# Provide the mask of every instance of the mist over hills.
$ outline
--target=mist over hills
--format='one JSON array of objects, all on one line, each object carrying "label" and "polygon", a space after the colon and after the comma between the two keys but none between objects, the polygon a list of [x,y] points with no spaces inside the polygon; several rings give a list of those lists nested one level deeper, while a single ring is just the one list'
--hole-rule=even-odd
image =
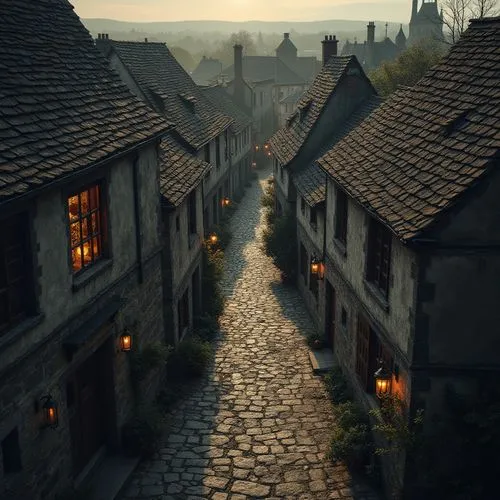
[{"label": "mist over hills", "polygon": [[[316,33],[325,32],[333,34],[347,32],[365,32],[367,21],[343,20],[328,20],[304,22],[296,22],[282,21],[278,22],[256,21],[235,22],[227,21],[192,21],[157,22],[143,23],[119,21],[110,19],[81,19],[90,32],[94,35],[103,32],[133,32],[157,34],[164,33],[176,34],[189,32],[193,33],[212,33],[229,34],[243,30],[253,33],[260,32],[264,34],[290,32],[294,31],[300,33]],[[385,29],[386,21],[374,20],[380,30]],[[399,28],[399,23],[389,22],[389,28],[391,32]]]}]

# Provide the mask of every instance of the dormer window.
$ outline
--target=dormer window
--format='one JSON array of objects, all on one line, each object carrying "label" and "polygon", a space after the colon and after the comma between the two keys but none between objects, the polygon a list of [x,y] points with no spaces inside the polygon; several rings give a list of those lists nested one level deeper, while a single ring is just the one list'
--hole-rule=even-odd
[{"label": "dormer window", "polygon": [[190,95],[182,94],[178,94],[181,99],[184,105],[190,112],[195,113],[195,106],[197,101],[195,97]]}]

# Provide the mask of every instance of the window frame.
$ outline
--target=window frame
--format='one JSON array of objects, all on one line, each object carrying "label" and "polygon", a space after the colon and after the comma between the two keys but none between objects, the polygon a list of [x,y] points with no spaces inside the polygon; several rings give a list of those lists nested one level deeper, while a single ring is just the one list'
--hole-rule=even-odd
[{"label": "window frame", "polygon": [[[107,185],[104,179],[95,179],[69,191],[65,195],[65,209],[69,248],[69,260],[73,277],[77,277],[81,275],[86,271],[93,268],[100,262],[109,258],[109,251],[108,208],[106,191]],[[92,255],[92,259],[90,263],[86,265],[83,264],[83,255],[81,258],[82,267],[78,269],[74,268],[73,252],[77,247],[81,247],[88,241],[92,242],[91,249]],[[83,231],[81,223],[85,218],[92,227],[91,221],[93,212],[98,214],[97,221],[99,228],[97,232],[92,232],[90,237],[83,238]],[[78,215],[77,219],[71,219],[71,215],[69,205],[69,200],[77,195],[79,204]],[[71,226],[76,223],[80,223],[80,236],[78,245],[73,245],[71,233]],[[81,196],[85,191],[90,195],[88,200],[89,210],[83,214],[81,212]],[[91,208],[91,189],[98,187],[97,205],[96,209]],[[100,252],[96,259],[93,257],[94,251],[93,240],[97,237],[100,248]]]},{"label": "window frame", "polygon": [[367,282],[376,288],[383,296],[386,301],[389,295],[392,248],[392,233],[382,224],[374,218],[370,218],[367,237],[366,268],[365,277]]}]

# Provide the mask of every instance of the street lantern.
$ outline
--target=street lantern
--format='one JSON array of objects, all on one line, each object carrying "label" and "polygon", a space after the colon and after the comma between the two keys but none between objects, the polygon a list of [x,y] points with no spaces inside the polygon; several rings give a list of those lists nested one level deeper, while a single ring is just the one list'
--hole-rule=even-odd
[{"label": "street lantern", "polygon": [[324,276],[324,265],[322,261],[315,256],[313,256],[311,260],[311,274],[316,276],[318,279],[322,280]]},{"label": "street lantern", "polygon": [[223,207],[228,207],[230,205],[230,201],[229,198],[226,197],[221,200],[221,203]]},{"label": "street lantern", "polygon": [[130,332],[126,327],[121,334],[120,337],[120,347],[121,351],[126,352],[127,352],[131,351],[132,345],[132,336]]},{"label": "street lantern", "polygon": [[218,242],[218,238],[216,234],[214,233],[213,233],[209,235],[209,243],[213,245],[214,245]]},{"label": "street lantern", "polygon": [[392,374],[385,366],[384,362],[380,359],[380,366],[374,374],[376,395],[377,397],[382,398],[390,393],[391,390]]},{"label": "street lantern", "polygon": [[259,146],[257,143],[255,146],[255,151],[259,151]]},{"label": "street lantern", "polygon": [[53,429],[57,428],[59,422],[58,413],[58,407],[56,402],[55,402],[50,394],[48,394],[40,399],[43,401],[42,409],[43,413],[43,423],[44,427]]}]

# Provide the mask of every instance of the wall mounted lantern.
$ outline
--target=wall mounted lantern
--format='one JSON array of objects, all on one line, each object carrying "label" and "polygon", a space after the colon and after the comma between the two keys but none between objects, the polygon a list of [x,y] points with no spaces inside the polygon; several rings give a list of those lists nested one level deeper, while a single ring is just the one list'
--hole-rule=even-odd
[{"label": "wall mounted lantern", "polygon": [[40,399],[43,401],[42,407],[43,417],[43,426],[46,428],[50,428],[54,429],[57,428],[59,421],[58,412],[58,408],[57,404],[54,400],[50,394],[48,394]]},{"label": "wall mounted lantern", "polygon": [[258,165],[257,164],[254,160],[252,163],[252,167],[254,168]]},{"label": "wall mounted lantern", "polygon": [[255,151],[259,151],[259,146],[257,143],[255,146]]},{"label": "wall mounted lantern", "polygon": [[229,198],[226,197],[221,200],[221,203],[223,207],[228,207],[230,205],[230,201]]},{"label": "wall mounted lantern", "polygon": [[378,398],[382,398],[387,395],[390,394],[392,378],[392,373],[385,366],[384,362],[380,359],[380,366],[374,374],[376,395]]},{"label": "wall mounted lantern", "polygon": [[215,233],[211,233],[213,234],[210,234],[208,240],[210,244],[215,245],[218,241],[218,237]]},{"label": "wall mounted lantern", "polygon": [[121,334],[120,337],[120,347],[121,351],[126,352],[127,352],[131,351],[132,347],[132,336],[130,332],[126,327]]},{"label": "wall mounted lantern", "polygon": [[316,276],[318,279],[322,280],[324,277],[324,263],[319,259],[315,256],[313,256],[311,260],[311,274]]}]

